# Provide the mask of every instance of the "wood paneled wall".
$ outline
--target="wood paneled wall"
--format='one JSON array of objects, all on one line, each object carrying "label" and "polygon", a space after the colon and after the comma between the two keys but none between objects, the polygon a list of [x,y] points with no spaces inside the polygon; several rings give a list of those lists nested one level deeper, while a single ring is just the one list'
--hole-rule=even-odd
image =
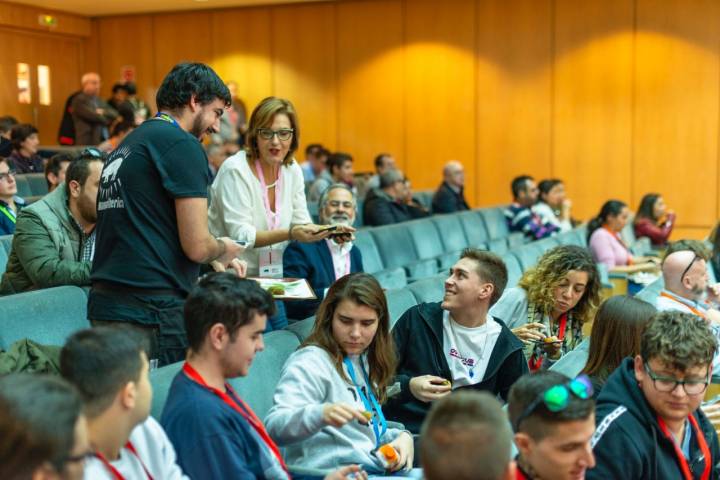
[{"label": "wood paneled wall", "polygon": [[426,0],[357,0],[337,2],[101,18],[92,20],[90,41],[84,48],[84,67],[101,71],[106,94],[125,64],[136,67],[139,92],[153,105],[154,91],[170,67],[180,60],[208,61],[224,79],[238,81],[240,94],[251,108],[266,95],[286,96],[294,102],[301,118],[302,144],[320,141],[332,149],[353,153],[357,170],[371,170],[375,153],[393,152],[417,189],[436,188],[444,162],[456,158],[466,165],[468,198],[476,206],[508,202],[510,178],[520,173],[565,178],[576,218],[589,218],[606,198],[620,198],[635,208],[644,193],[658,190],[678,213],[679,225],[675,236],[705,234],[719,216],[720,48],[720,4],[715,0]]}]

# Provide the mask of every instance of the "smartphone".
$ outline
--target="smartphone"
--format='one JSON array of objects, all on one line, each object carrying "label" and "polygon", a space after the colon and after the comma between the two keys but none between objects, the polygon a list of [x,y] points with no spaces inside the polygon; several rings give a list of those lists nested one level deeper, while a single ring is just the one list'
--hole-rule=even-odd
[{"label": "smartphone", "polygon": [[319,234],[324,232],[327,231],[334,231],[338,229],[338,226],[336,225],[328,225],[330,226],[325,226],[319,229],[314,232],[315,234]]}]

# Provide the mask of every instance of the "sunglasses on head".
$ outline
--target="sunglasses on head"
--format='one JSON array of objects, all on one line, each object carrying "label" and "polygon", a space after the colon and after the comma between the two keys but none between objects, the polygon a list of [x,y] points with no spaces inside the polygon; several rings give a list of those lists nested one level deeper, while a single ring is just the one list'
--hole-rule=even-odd
[{"label": "sunglasses on head", "polygon": [[95,158],[100,159],[104,158],[104,154],[98,149],[93,147],[88,147],[84,149],[79,153],[78,158],[85,157]]},{"label": "sunglasses on head", "polygon": [[540,404],[544,404],[549,411],[555,413],[562,411],[569,405],[572,395],[580,399],[585,400],[592,398],[593,394],[593,389],[591,381],[587,375],[582,374],[563,384],[554,385],[543,392],[532,402],[527,407],[520,415],[514,425],[516,433],[519,429],[521,422],[534,413]]}]

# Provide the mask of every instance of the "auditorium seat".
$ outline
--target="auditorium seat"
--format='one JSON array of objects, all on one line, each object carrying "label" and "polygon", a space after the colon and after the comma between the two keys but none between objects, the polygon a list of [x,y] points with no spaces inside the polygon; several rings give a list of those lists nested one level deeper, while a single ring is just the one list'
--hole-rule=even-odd
[{"label": "auditorium seat", "polygon": [[484,222],[478,210],[471,210],[458,213],[457,217],[462,226],[466,237],[468,241],[468,245],[473,247],[485,249],[489,240],[489,235]]},{"label": "auditorium seat", "polygon": [[508,273],[508,279],[506,288],[510,288],[515,287],[522,276],[523,270],[521,265],[517,257],[511,252],[508,252],[500,256],[505,263]]},{"label": "auditorium seat", "polygon": [[20,174],[15,177],[17,188],[17,195],[23,198],[33,196],[33,193],[30,187],[29,181],[26,179],[24,174]]},{"label": "auditorium seat", "polygon": [[451,266],[456,260],[454,252],[448,252],[445,248],[437,228],[431,219],[427,218],[412,221],[397,225],[397,228],[406,228],[409,233],[416,251],[419,259],[424,260],[436,259],[437,263],[437,271],[443,271]]},{"label": "auditorium seat", "polygon": [[484,223],[490,239],[507,238],[510,233],[503,211],[504,207],[497,207],[493,208],[485,208],[478,211]]},{"label": "auditorium seat", "polygon": [[316,317],[312,316],[303,320],[295,322],[290,323],[286,328],[297,336],[300,342],[304,341],[310,334],[314,326],[315,321]]},{"label": "auditorium seat", "polygon": [[30,173],[21,175],[28,181],[28,183],[33,196],[45,196],[48,192],[48,187],[46,179],[44,173]]},{"label": "auditorium seat", "polygon": [[431,190],[427,190],[423,191],[419,191],[413,192],[413,198],[417,201],[424,207],[428,210],[431,210],[432,204],[432,200],[435,192]]},{"label": "auditorium seat", "polygon": [[460,253],[466,248],[473,245],[469,242],[461,223],[459,215],[455,214],[446,214],[444,215],[436,215],[431,218],[438,231],[446,253],[455,255],[455,261],[459,257]]},{"label": "auditorium seat", "polygon": [[386,291],[386,295],[390,320],[390,327],[391,329],[404,312],[408,310],[411,307],[417,304],[418,302],[412,292],[406,288],[401,289],[391,290]]},{"label": "auditorium seat", "polygon": [[79,330],[90,327],[87,317],[87,298],[82,289],[74,286],[63,286],[0,297],[0,311],[3,315],[0,319],[0,348],[5,349],[18,340],[28,338],[41,344],[62,346],[69,335]]},{"label": "auditorium seat", "polygon": [[4,250],[7,254],[9,256],[11,249],[12,242],[13,238],[13,235],[2,235],[4,236],[0,236],[0,248],[3,248]]},{"label": "auditorium seat", "polygon": [[406,226],[402,224],[396,224],[372,229],[371,233],[377,245],[383,265],[387,268],[394,268],[401,267],[405,269],[410,282],[431,276],[437,273],[438,265],[436,259],[419,259],[417,253],[413,247],[413,242],[409,232]]},{"label": "auditorium seat", "polygon": [[319,206],[317,202],[307,202],[308,213],[309,213],[312,219],[312,220],[315,224],[319,224]]},{"label": "auditorium seat", "polygon": [[356,231],[354,245],[358,247],[362,255],[364,272],[372,274],[376,278],[383,288],[389,289],[396,288],[401,288],[407,285],[407,279],[405,271],[402,266],[386,269],[383,264],[378,248],[371,233],[371,229],[365,229]]},{"label": "auditorium seat", "polygon": [[655,306],[658,297],[660,293],[664,287],[664,280],[662,276],[648,285],[647,285],[634,296],[637,298],[651,304],[651,305]]},{"label": "auditorium seat", "polygon": [[3,275],[6,269],[7,264],[9,256],[5,249],[1,245],[0,247],[0,277]]},{"label": "auditorium seat", "polygon": [[408,287],[415,297],[418,304],[428,302],[441,302],[444,295],[444,282],[448,276],[444,275],[436,275],[436,276],[423,279],[409,284]]},{"label": "auditorium seat", "polygon": [[586,337],[582,341],[575,349],[567,353],[563,356],[548,369],[560,373],[570,378],[574,378],[581,373],[587,363],[589,353],[590,337]]},{"label": "auditorium seat", "polygon": [[300,342],[295,334],[289,331],[279,330],[264,335],[265,347],[263,351],[256,354],[249,372],[248,376],[228,380],[231,385],[251,408],[260,419],[264,419],[272,405],[273,396],[284,365],[289,356],[300,346]]},{"label": "auditorium seat", "polygon": [[174,378],[181,369],[184,362],[178,362],[173,364],[164,366],[149,372],[149,377],[153,392],[151,407],[151,415],[158,421],[160,421],[161,415],[168,396],[169,389]]},{"label": "auditorium seat", "polygon": [[488,242],[488,250],[498,255],[506,254],[509,250],[506,238],[497,238],[495,239],[490,239]]}]

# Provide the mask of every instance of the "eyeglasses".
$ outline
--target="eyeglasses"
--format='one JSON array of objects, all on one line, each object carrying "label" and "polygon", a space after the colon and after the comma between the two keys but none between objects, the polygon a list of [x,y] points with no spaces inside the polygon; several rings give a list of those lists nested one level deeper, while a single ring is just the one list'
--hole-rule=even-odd
[{"label": "eyeglasses", "polygon": [[520,415],[515,423],[515,432],[519,431],[519,427],[522,421],[531,415],[541,403],[551,412],[556,413],[564,410],[569,405],[571,398],[571,394],[582,400],[592,399],[593,391],[592,383],[587,375],[582,374],[577,377],[563,384],[554,385],[543,392],[532,402],[528,406]]},{"label": "eyeglasses", "polygon": [[681,276],[681,282],[687,274],[688,273],[690,269],[696,261],[702,259],[696,253],[693,258],[683,272]]},{"label": "eyeglasses", "polygon": [[267,128],[262,128],[258,130],[259,136],[267,140],[271,140],[276,134],[280,141],[287,141],[291,139],[294,133],[294,129],[286,129],[274,130]]},{"label": "eyeglasses", "polygon": [[678,385],[682,385],[686,394],[691,395],[697,395],[702,393],[706,390],[709,383],[709,377],[704,380],[693,379],[689,380],[679,380],[673,377],[667,377],[658,375],[650,369],[649,365],[645,361],[644,366],[647,373],[653,382],[655,389],[661,392],[666,393],[674,391]]},{"label": "eyeglasses", "polygon": [[9,177],[15,178],[17,174],[15,171],[11,170],[11,171],[4,173],[0,173],[0,181],[2,181],[11,178]]}]

